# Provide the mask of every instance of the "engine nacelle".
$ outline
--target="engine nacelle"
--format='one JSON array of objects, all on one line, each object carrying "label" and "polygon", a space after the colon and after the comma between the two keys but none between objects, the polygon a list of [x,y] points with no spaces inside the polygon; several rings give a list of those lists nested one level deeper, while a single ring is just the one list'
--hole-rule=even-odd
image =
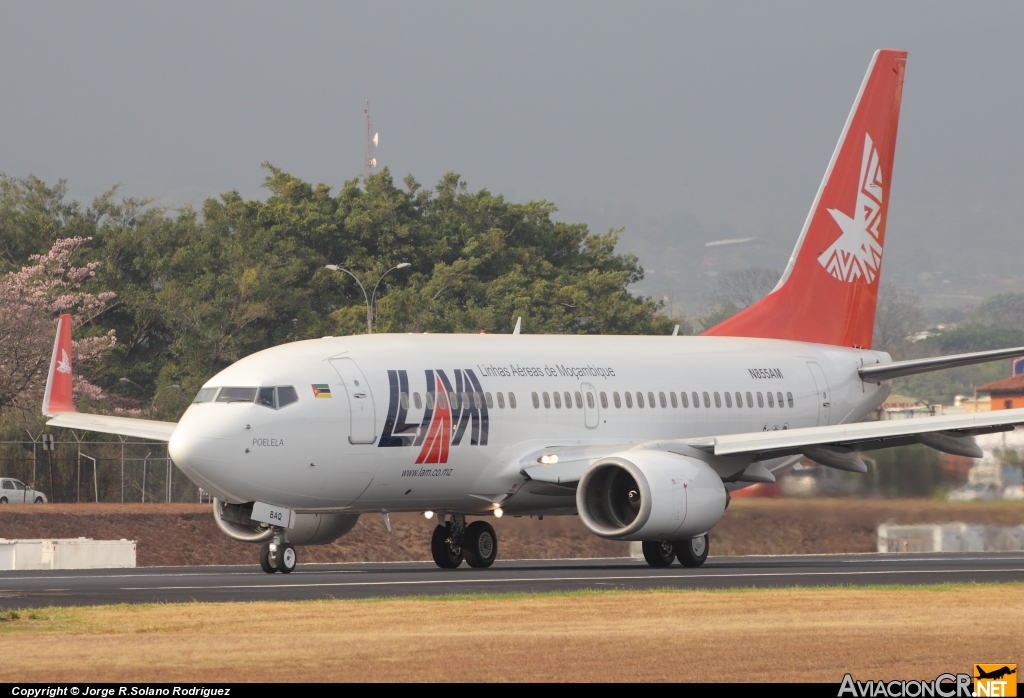
[{"label": "engine nacelle", "polygon": [[[287,531],[287,540],[296,545],[320,545],[330,543],[351,530],[359,519],[359,513],[333,514],[296,514],[294,527]],[[222,532],[236,540],[259,543],[273,539],[273,529],[266,525],[251,519],[252,504],[235,505],[213,499],[213,513],[215,521]]]},{"label": "engine nacelle", "polygon": [[707,532],[720,520],[725,510],[727,494],[720,477],[709,465],[694,458],[655,450],[634,450],[607,457],[595,463],[583,476],[578,484],[576,496],[578,513],[585,526],[597,536],[618,540],[686,540]]}]

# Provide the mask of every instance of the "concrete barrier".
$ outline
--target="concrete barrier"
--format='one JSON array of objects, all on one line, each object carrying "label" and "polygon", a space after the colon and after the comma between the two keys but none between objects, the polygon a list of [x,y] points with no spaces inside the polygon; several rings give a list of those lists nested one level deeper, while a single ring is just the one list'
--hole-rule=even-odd
[{"label": "concrete barrier", "polygon": [[897,525],[883,524],[878,527],[878,552],[885,553],[910,552],[981,552],[1020,551],[1024,550],[1024,526],[1008,527],[950,523],[946,524]]},{"label": "concrete barrier", "polygon": [[76,539],[0,540],[0,570],[86,569],[136,567],[136,542],[127,540],[96,540],[80,538]]}]

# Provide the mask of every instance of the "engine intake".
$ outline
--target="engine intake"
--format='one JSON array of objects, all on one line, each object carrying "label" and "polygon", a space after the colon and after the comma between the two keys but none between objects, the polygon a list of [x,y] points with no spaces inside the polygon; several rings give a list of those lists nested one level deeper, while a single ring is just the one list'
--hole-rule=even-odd
[{"label": "engine intake", "polygon": [[601,537],[620,540],[686,540],[706,532],[720,520],[725,509],[727,495],[721,479],[711,467],[697,459],[672,453],[649,450],[636,450],[610,456],[595,463],[581,478],[576,493],[578,513],[585,526],[592,532]]}]

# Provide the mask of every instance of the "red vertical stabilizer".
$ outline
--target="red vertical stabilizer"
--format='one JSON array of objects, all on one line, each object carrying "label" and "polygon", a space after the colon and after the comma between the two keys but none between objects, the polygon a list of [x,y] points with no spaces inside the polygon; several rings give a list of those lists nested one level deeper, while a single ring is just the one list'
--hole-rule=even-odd
[{"label": "red vertical stabilizer", "polygon": [[72,375],[71,316],[63,313],[59,318],[56,336],[44,395],[42,411],[45,416],[52,416],[62,412],[75,412],[72,389]]},{"label": "red vertical stabilizer", "polygon": [[708,335],[774,338],[864,348],[871,346],[884,242],[892,170],[907,52],[881,49],[875,53],[793,253],[779,283],[769,295],[704,333]]}]

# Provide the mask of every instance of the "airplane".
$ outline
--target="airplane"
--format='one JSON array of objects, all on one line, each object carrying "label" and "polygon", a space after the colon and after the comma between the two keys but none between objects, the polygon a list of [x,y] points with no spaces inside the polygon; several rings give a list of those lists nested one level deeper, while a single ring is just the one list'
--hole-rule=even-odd
[{"label": "airplane", "polygon": [[513,334],[376,334],[310,339],[272,347],[244,358],[208,379],[178,423],[78,413],[72,397],[70,317],[60,317],[42,408],[48,425],[164,441],[176,466],[213,497],[213,516],[221,531],[236,540],[261,543],[260,564],[266,573],[291,573],[298,563],[294,545],[327,544],[350,531],[361,514],[379,514],[390,530],[389,512],[419,512],[436,523],[431,542],[431,557],[443,569],[491,566],[499,545],[490,517],[577,514],[587,530],[610,540],[641,541],[645,559],[654,567],[703,565],[709,551],[709,533],[723,516],[733,490],[775,479],[775,473],[805,458],[839,470],[866,472],[862,451],[919,443],[950,454],[982,456],[971,436],[1013,429],[1024,422],[1024,409],[890,421],[862,421],[884,402],[896,377],[1024,355],[1024,347],[905,361],[871,348],[906,56],[906,52],[881,49],[874,54],[779,285],[764,298],[698,336],[557,336]]}]

